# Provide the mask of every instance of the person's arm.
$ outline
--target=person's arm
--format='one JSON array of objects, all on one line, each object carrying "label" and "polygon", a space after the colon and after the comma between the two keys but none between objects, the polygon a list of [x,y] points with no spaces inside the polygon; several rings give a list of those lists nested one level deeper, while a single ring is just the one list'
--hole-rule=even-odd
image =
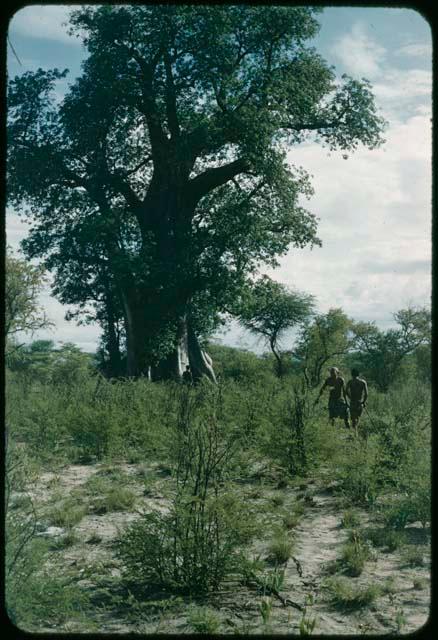
[{"label": "person's arm", "polygon": [[346,395],[347,395],[350,400],[351,398],[351,388],[350,381],[348,381],[346,387]]},{"label": "person's arm", "polygon": [[346,403],[348,399],[346,393],[346,387],[345,383],[343,379],[341,379],[342,385],[342,394],[345,401]]},{"label": "person's arm", "polygon": [[362,402],[363,406],[365,406],[368,398],[368,389],[366,381],[364,381],[364,398]]}]

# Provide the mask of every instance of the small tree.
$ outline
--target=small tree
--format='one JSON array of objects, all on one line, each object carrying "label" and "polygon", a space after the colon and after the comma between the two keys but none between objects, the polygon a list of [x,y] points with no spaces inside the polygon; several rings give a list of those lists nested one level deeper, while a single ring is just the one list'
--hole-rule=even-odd
[{"label": "small tree", "polygon": [[45,328],[51,325],[44,311],[38,303],[38,296],[45,284],[44,272],[41,267],[32,265],[25,261],[14,256],[9,248],[6,255],[5,310],[5,323],[6,353],[11,354],[17,347],[12,345],[17,333],[21,332],[33,334],[36,330]]},{"label": "small tree", "polygon": [[317,315],[312,324],[306,326],[303,330],[296,354],[301,361],[304,374],[308,386],[313,387],[317,386],[321,383],[322,369],[335,356],[344,356],[352,347],[354,340],[351,332],[352,322],[340,308],[331,309],[325,314]]},{"label": "small tree", "polygon": [[279,378],[284,374],[284,364],[280,348],[280,342],[287,330],[302,325],[311,315],[313,308],[313,296],[301,292],[289,290],[286,286],[272,280],[268,276],[264,276],[249,289],[244,297],[239,315],[239,319],[242,325],[255,334],[263,337],[269,346],[276,360],[276,371]]},{"label": "small tree", "polygon": [[408,355],[413,354],[422,346],[430,344],[431,336],[431,312],[425,308],[409,307],[394,314],[394,316],[399,328],[382,331],[373,323],[362,322],[354,324],[354,330],[358,352],[357,357],[361,361],[362,367],[367,374],[374,382],[380,391],[387,392],[390,386],[395,380],[400,371],[402,363]]}]

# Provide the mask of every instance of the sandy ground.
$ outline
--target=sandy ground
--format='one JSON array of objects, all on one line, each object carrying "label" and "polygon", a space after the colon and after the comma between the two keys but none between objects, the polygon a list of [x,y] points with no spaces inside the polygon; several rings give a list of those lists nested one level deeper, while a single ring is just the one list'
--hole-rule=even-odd
[{"label": "sandy ground", "polygon": [[[427,621],[430,603],[430,539],[418,523],[410,527],[410,541],[422,545],[426,562],[420,567],[403,566],[401,550],[390,553],[377,550],[359,577],[347,579],[358,585],[385,584],[389,578],[393,579],[394,593],[382,595],[369,607],[353,612],[337,611],[329,602],[324,587],[330,562],[339,557],[340,549],[346,538],[346,530],[341,527],[342,510],[337,497],[320,482],[309,480],[305,487],[277,489],[255,482],[255,502],[263,503],[279,494],[284,501],[283,511],[306,494],[304,515],[293,531],[295,559],[287,562],[281,596],[303,606],[310,596],[312,601],[305,614],[307,618],[316,619],[314,634],[350,634],[409,633],[421,627]],[[130,489],[136,494],[135,509],[98,514],[89,511],[73,529],[78,539],[73,545],[52,554],[51,561],[57,570],[76,573],[78,583],[93,596],[106,588],[117,592],[117,581],[122,573],[113,552],[112,542],[132,520],[139,517],[140,510],[166,509],[169,478],[155,465],[124,465],[117,465],[117,470],[127,475]],[[292,606],[284,605],[278,598],[272,597],[272,611],[268,624],[263,623],[259,608],[263,593],[231,583],[208,602],[222,621],[220,632],[233,634],[237,631],[256,633],[298,633],[303,613]],[[187,621],[187,603],[178,609],[171,609],[164,613],[144,612],[141,607],[127,601],[117,606],[94,598],[95,606],[89,613],[95,633],[192,633]],[[44,513],[44,505],[49,505],[55,491],[58,497],[73,497],[79,504],[86,499],[81,491],[88,480],[96,474],[105,475],[105,466],[96,465],[71,465],[57,473],[43,473],[30,492],[39,512]],[[56,632],[89,630],[85,621],[68,623]],[[254,543],[254,554],[264,554],[266,545],[261,538]],[[39,527],[39,535],[53,535],[42,517]],[[369,523],[369,514],[358,510],[363,526]],[[414,580],[423,579],[424,588],[414,588]],[[55,628],[46,626],[40,630],[54,632]],[[150,481],[145,491],[145,476]]]}]

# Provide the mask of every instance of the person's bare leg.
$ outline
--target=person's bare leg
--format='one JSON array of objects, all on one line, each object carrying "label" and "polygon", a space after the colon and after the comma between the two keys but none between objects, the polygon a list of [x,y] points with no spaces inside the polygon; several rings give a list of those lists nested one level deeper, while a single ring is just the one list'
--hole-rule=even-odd
[{"label": "person's bare leg", "polygon": [[358,418],[352,418],[352,426],[355,432],[357,438],[358,436]]}]

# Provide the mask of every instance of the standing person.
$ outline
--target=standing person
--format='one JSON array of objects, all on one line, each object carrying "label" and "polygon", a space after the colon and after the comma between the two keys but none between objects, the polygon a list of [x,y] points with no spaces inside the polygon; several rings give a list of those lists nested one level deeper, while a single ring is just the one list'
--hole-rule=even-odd
[{"label": "standing person", "polygon": [[365,407],[368,396],[368,390],[366,381],[359,377],[359,372],[357,368],[352,368],[351,371],[352,379],[349,380],[346,386],[346,393],[350,401],[350,413],[353,427],[356,432],[356,436],[358,433],[358,425],[360,417],[362,413],[363,407]]},{"label": "standing person", "polygon": [[189,365],[186,365],[186,368],[182,375],[183,384],[184,383],[188,385],[192,385],[193,381],[193,378],[191,370]]},{"label": "standing person", "polygon": [[335,423],[335,418],[343,418],[345,427],[349,428],[347,400],[344,380],[340,375],[339,370],[335,367],[330,368],[330,376],[325,381],[316,400],[317,403],[326,387],[330,387],[328,407],[329,413],[329,420],[333,426]]}]

